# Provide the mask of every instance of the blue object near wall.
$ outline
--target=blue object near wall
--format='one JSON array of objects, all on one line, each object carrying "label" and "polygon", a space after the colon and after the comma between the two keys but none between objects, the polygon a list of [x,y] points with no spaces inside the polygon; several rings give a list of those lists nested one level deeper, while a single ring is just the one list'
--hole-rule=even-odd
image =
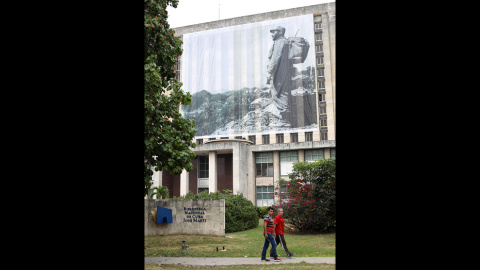
[{"label": "blue object near wall", "polygon": [[157,206],[157,210],[156,223],[172,223],[172,210],[167,208],[162,208],[164,207]]}]

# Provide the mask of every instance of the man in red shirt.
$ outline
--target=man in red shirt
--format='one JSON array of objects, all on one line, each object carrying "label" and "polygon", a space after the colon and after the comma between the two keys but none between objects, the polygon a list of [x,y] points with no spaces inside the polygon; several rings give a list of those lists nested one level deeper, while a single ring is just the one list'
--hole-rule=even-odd
[{"label": "man in red shirt", "polygon": [[273,207],[268,207],[267,210],[267,214],[264,218],[264,231],[263,233],[265,238],[264,245],[261,256],[261,260],[270,261],[267,257],[266,259],[266,254],[269,244],[272,244],[271,255],[273,257],[275,262],[279,262],[282,260],[278,256],[276,252],[276,245],[277,247],[274,237],[274,228],[273,219],[272,217],[274,212]]},{"label": "man in red shirt", "polygon": [[[285,224],[283,217],[283,209],[278,207],[277,211],[277,215],[274,220],[274,231],[276,235],[275,240],[277,245],[281,245],[284,251],[290,259],[296,254],[290,252],[287,247],[284,236],[284,227],[286,227],[291,230],[293,231],[294,230],[293,226],[289,226]],[[273,249],[271,249],[270,251],[270,255],[272,258],[274,254],[272,253]]]}]

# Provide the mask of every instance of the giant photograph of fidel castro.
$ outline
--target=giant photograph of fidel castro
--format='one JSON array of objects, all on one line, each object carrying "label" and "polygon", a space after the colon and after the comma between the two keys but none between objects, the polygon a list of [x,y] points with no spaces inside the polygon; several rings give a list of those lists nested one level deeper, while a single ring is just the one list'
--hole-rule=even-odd
[{"label": "giant photograph of fidel castro", "polygon": [[315,56],[311,44],[313,44],[313,19],[311,15],[300,16],[216,29],[183,35],[184,47],[182,74],[184,89],[192,94],[192,104],[187,106],[182,106],[183,117],[196,120],[196,138],[218,136],[240,136],[281,131],[309,131],[317,128],[316,111],[315,74]]}]

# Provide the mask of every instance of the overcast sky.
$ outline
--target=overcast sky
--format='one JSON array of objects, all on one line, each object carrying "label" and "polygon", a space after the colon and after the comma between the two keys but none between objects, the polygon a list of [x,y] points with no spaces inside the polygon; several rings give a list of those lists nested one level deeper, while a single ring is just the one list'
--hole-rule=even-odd
[{"label": "overcast sky", "polygon": [[244,16],[268,12],[305,6],[321,4],[331,2],[335,2],[335,0],[241,0],[237,1],[233,0],[180,0],[176,9],[167,5],[168,17],[168,21],[171,28],[176,28],[178,27],[225,19]]}]

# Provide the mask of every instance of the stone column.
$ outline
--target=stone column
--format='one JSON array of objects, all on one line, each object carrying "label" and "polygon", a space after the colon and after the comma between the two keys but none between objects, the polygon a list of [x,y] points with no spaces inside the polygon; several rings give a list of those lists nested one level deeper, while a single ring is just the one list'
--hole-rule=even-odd
[{"label": "stone column", "polygon": [[247,185],[247,196],[246,196],[255,206],[256,204],[256,169],[255,158],[255,154],[249,150],[248,149],[247,156],[247,171],[246,180],[248,184]]},{"label": "stone column", "polygon": [[180,196],[186,195],[188,193],[189,189],[189,172],[184,169],[181,174],[180,177]]},{"label": "stone column", "polygon": [[304,155],[305,151],[304,153],[305,150],[303,149],[299,149],[298,152],[298,161],[300,162],[304,162],[305,160],[305,153]]},{"label": "stone column", "polygon": [[218,191],[217,190],[217,152],[215,151],[210,151],[209,154],[209,191],[210,193]]},{"label": "stone column", "polygon": [[[274,170],[273,181],[274,191],[275,193],[275,188],[278,187],[278,181],[279,181],[281,176],[280,163],[280,158],[279,151],[273,151],[273,164]],[[278,204],[280,201],[279,197],[275,196],[274,200],[274,204]]]},{"label": "stone column", "polygon": [[[153,183],[152,187],[155,187],[162,186],[162,171],[155,171],[153,168],[153,176],[152,174]],[[153,199],[159,199],[156,194],[155,196],[154,194]]]},{"label": "stone column", "polygon": [[248,151],[247,146],[239,142],[234,142],[236,143],[232,143],[233,147],[233,154],[232,169],[233,173],[232,177],[233,183],[233,194],[241,193],[247,198],[249,197],[247,185],[247,180],[248,180],[247,176],[248,172],[247,165],[248,167]]},{"label": "stone column", "polygon": [[324,158],[331,158],[330,148],[323,148],[324,150]]}]

